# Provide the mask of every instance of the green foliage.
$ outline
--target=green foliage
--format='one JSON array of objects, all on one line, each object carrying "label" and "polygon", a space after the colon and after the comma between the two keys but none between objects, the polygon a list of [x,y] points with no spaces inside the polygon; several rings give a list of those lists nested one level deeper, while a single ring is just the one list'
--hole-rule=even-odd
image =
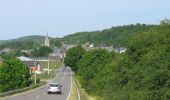
[{"label": "green foliage", "polygon": [[3,92],[17,89],[29,86],[31,82],[30,77],[29,68],[24,64],[18,60],[17,60],[13,58],[9,58],[11,59],[6,59],[3,63],[0,68],[0,92]]},{"label": "green foliage", "polygon": [[85,52],[85,51],[79,44],[78,46],[71,48],[68,50],[67,50],[66,54],[66,58],[64,60],[65,65],[71,67],[74,72],[75,70],[76,74],[78,70],[77,64],[78,62],[82,57],[82,56]]},{"label": "green foliage", "polygon": [[105,66],[110,62],[111,62],[113,57],[112,53],[105,51],[107,50],[99,49],[95,49],[97,50],[93,50],[85,53],[82,58],[78,63],[78,69],[79,67],[78,74],[79,76],[80,74],[81,81],[80,81],[83,87],[85,87],[86,90],[92,93],[96,93],[100,91],[104,85],[102,82],[102,77],[100,75],[101,72],[105,70]]},{"label": "green foliage", "polygon": [[109,29],[106,29],[101,31],[85,32],[81,32],[65,36],[66,37],[62,38],[62,41],[66,43],[81,44],[83,44],[87,42],[92,43],[94,43],[96,45],[102,45],[100,44],[111,46],[111,45],[115,47],[123,46],[127,46],[127,44],[129,41],[129,39],[131,36],[132,35],[143,32],[146,32],[151,29],[157,26],[155,25],[149,25],[141,24],[137,23],[139,24],[133,25],[121,26],[113,27]]},{"label": "green foliage", "polygon": [[38,48],[34,48],[32,53],[34,57],[48,57],[49,53],[52,53],[54,51],[49,47],[45,46],[41,46]]},{"label": "green foliage", "polygon": [[53,47],[61,47],[62,45],[60,40],[59,39],[59,38],[55,39],[51,39],[50,41],[50,45]]},{"label": "green foliage", "polygon": [[10,41],[3,43],[1,48],[5,48],[18,49],[31,49],[33,47],[34,43],[34,42],[30,40],[31,41],[19,41],[15,40],[17,41]]},{"label": "green foliage", "polygon": [[44,44],[44,42],[45,36],[26,36],[24,37],[23,37],[16,39],[3,41],[1,45],[0,46],[0,50],[2,50],[4,48],[8,48],[12,49],[23,50],[21,49],[27,50],[31,49],[35,47],[39,47],[40,45]]},{"label": "green foliage", "polygon": [[[142,33],[134,35],[131,39],[131,41],[128,46],[128,49],[126,55],[124,55],[123,59],[116,63],[118,63],[119,64],[114,67],[118,66],[114,71],[113,76],[116,72],[117,74],[113,77],[117,77],[112,81],[115,82],[111,85],[119,87],[118,89],[114,89],[112,93],[114,95],[110,97],[112,97],[116,100],[124,100],[126,97],[126,100],[137,100],[135,99],[142,100],[169,100],[170,98],[169,92],[170,88],[169,86],[170,76],[170,67],[169,69],[170,61],[170,45],[169,47],[170,41],[170,25],[165,22],[166,23],[162,24],[158,27],[147,32]],[[119,93],[117,97],[115,98],[116,93]]]},{"label": "green foliage", "polygon": [[169,100],[170,98],[170,41],[170,20],[163,20],[159,26],[153,28],[146,32],[143,32],[131,35],[132,36],[128,38],[127,51],[125,54],[117,54],[108,52],[104,50],[94,50],[86,52],[83,56],[78,63],[78,74],[80,77],[80,82],[82,86],[89,93],[100,97],[105,100]]}]

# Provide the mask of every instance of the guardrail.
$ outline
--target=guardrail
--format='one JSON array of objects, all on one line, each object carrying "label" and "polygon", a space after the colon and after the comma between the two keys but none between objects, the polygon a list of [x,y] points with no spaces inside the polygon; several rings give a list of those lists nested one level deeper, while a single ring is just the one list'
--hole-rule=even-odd
[{"label": "guardrail", "polygon": [[28,87],[20,89],[9,91],[8,92],[0,93],[0,98],[3,97],[17,93],[23,92],[28,90],[33,89],[42,85],[46,84],[46,82],[44,81],[41,82],[35,85],[32,85]]}]

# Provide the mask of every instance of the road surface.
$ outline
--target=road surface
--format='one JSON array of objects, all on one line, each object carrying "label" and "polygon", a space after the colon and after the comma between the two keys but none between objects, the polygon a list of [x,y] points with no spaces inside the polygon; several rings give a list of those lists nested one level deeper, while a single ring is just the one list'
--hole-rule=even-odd
[{"label": "road surface", "polygon": [[67,100],[68,97],[70,92],[71,86],[72,76],[71,72],[72,73],[70,68],[64,67],[60,67],[62,68],[59,68],[56,74],[56,78],[55,76],[54,80],[51,81],[56,82],[57,82],[61,84],[62,86],[62,94],[47,94],[47,85],[40,88],[34,90],[30,92],[25,93],[17,94],[13,96],[3,98],[2,100]]}]

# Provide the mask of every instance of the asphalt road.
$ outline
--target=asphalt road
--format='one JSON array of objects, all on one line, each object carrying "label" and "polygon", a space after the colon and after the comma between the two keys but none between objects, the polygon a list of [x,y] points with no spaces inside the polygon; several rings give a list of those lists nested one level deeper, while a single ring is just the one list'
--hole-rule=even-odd
[{"label": "asphalt road", "polygon": [[56,78],[55,76],[54,80],[51,81],[59,83],[62,85],[62,94],[47,94],[47,85],[37,89],[31,91],[26,93],[16,94],[16,95],[4,98],[1,100],[66,100],[68,99],[71,87],[72,76],[71,72],[72,73],[70,68],[64,67],[62,67],[58,69],[56,74]]}]

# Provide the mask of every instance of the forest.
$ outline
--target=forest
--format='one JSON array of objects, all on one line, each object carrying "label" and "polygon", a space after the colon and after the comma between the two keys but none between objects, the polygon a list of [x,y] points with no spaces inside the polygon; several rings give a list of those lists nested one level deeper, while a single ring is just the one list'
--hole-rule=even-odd
[{"label": "forest", "polygon": [[63,43],[81,44],[85,44],[86,42],[93,43],[93,44],[98,46],[101,45],[111,46],[115,47],[119,47],[121,46],[126,47],[126,46],[128,43],[130,39],[129,38],[133,35],[139,33],[146,32],[151,29],[157,27],[157,25],[149,25],[137,23],[138,24],[132,25],[134,24],[129,25],[119,26],[106,29],[100,31],[86,32],[79,32],[74,34],[68,35],[63,38],[61,38],[61,41],[65,42]]},{"label": "forest", "polygon": [[135,34],[131,35],[126,46],[127,47],[127,51],[121,54],[107,51],[102,49],[97,49],[89,51],[84,51],[84,49],[80,46],[75,47],[68,50],[66,54],[67,55],[64,61],[66,65],[70,66],[79,78],[79,81],[81,85],[86,91],[88,94],[99,97],[98,99],[105,100],[170,100],[170,21],[165,19],[165,20],[161,21],[159,25],[146,31],[139,31]]}]

